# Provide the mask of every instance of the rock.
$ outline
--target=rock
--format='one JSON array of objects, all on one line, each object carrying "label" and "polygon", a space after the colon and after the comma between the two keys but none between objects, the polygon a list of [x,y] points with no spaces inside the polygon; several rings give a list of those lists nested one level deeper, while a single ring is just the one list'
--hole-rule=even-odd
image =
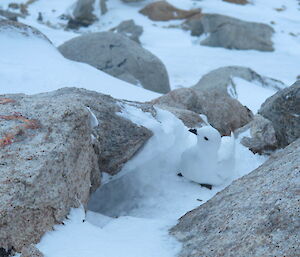
[{"label": "rock", "polygon": [[49,96],[60,99],[66,98],[75,103],[80,103],[90,108],[96,117],[100,125],[93,129],[93,134],[95,138],[94,145],[95,150],[98,156],[99,171],[108,173],[112,175],[117,174],[128,160],[132,158],[135,154],[145,143],[152,135],[152,132],[146,128],[135,124],[128,120],[121,117],[116,114],[122,111],[121,106],[125,104],[132,105],[143,110],[145,112],[150,112],[154,117],[156,112],[149,104],[144,104],[119,100],[117,100],[111,97],[97,92],[74,88],[64,88],[53,92]]},{"label": "rock", "polygon": [[189,110],[185,109],[178,108],[172,107],[165,105],[159,105],[159,108],[166,110],[172,113],[173,114],[184,123],[185,126],[189,128],[193,128],[202,127],[205,123],[202,119],[199,114]]},{"label": "rock", "polygon": [[259,85],[263,87],[268,87],[277,90],[279,90],[285,87],[284,83],[278,80],[260,75],[251,69],[246,67],[238,66],[225,66],[227,67],[222,67],[214,70],[208,73],[201,78],[193,88],[203,91],[204,90],[217,90],[224,93],[229,93],[232,97],[237,97],[236,88],[233,78],[237,77]]},{"label": "rock", "polygon": [[300,138],[285,149],[273,155],[261,166],[247,175],[237,180],[216,195],[210,200],[194,210],[184,215],[176,226],[171,229],[171,233],[184,244],[178,257],[193,257],[204,256],[209,257],[222,256],[226,257],[237,256],[246,257],[251,256],[255,257],[266,256],[300,256],[299,246],[300,242],[299,234],[300,226],[299,206],[300,196],[299,192],[300,172]]},{"label": "rock", "polygon": [[8,257],[12,255],[13,253],[12,249],[8,249],[8,250],[5,249],[0,247],[0,257]]},{"label": "rock", "polygon": [[204,28],[201,19],[203,15],[202,13],[194,15],[193,16],[189,18],[182,24],[182,28],[185,30],[190,30],[192,36],[199,36],[203,34],[204,32]]},{"label": "rock", "polygon": [[222,0],[226,2],[242,5],[245,5],[249,3],[247,0]]},{"label": "rock", "polygon": [[165,95],[153,100],[152,103],[161,106],[167,106],[180,109],[187,110],[200,114],[204,114],[207,116],[209,123],[219,131],[223,135],[230,135],[230,133],[238,128],[242,127],[251,121],[253,116],[252,112],[248,109],[240,104],[237,100],[232,98],[227,94],[223,94],[214,90],[201,92],[191,88],[183,88],[174,90]]},{"label": "rock", "polygon": [[278,92],[274,95],[268,98],[262,105],[258,113],[267,119],[269,119],[274,127],[279,145],[279,147],[284,147],[288,145],[300,137],[300,80],[293,84],[293,85],[282,90]]},{"label": "rock", "polygon": [[87,63],[115,77],[122,78],[125,76],[130,75],[143,87],[149,90],[161,93],[166,93],[170,91],[169,78],[164,64],[154,55],[136,43],[126,37],[126,36],[111,32],[102,32],[98,33],[92,33],[74,38],[66,42],[57,49],[67,58],[76,61]]},{"label": "rock", "polygon": [[12,21],[17,21],[19,17],[25,18],[25,16],[21,14],[5,10],[0,9],[0,18],[1,16],[6,18]]},{"label": "rock", "polygon": [[99,5],[100,3],[100,7],[101,15],[102,15],[106,14],[108,10],[107,8],[106,1],[108,0],[100,0]]},{"label": "rock", "polygon": [[38,250],[32,243],[30,246],[29,244],[29,246],[22,249],[22,252],[20,257],[44,257],[43,253]]},{"label": "rock", "polygon": [[[139,126],[115,113],[122,110],[121,106],[128,103],[124,101],[118,101],[106,95],[82,89],[70,88],[65,88],[53,92],[27,96],[22,94],[6,95],[0,96],[1,115],[0,120],[0,165],[1,169],[0,184],[0,248],[19,251],[33,243],[37,243],[45,232],[52,229],[53,225],[61,222],[69,212],[70,208],[87,204],[90,194],[100,185],[100,175],[103,170],[113,175],[120,170],[123,164],[133,156],[143,145],[152,134],[148,129]],[[133,105],[146,111],[155,112],[150,105],[128,102],[129,105]],[[92,112],[96,117],[99,124],[93,118]],[[87,109],[88,105],[92,113]]]},{"label": "rock", "polygon": [[132,20],[128,20],[121,22],[118,26],[112,29],[112,31],[116,31],[116,32],[124,35],[128,37],[132,40],[140,44],[140,42],[139,38],[143,32],[143,27],[135,24],[136,23]]},{"label": "rock", "polygon": [[166,21],[180,19],[185,19],[200,13],[200,9],[195,9],[187,11],[185,10],[179,9],[173,6],[167,2],[165,1],[157,1],[149,4],[139,11],[142,14],[146,16],[150,19],[154,21]]},{"label": "rock", "polygon": [[278,143],[276,137],[275,131],[271,121],[258,114],[253,117],[255,118],[251,122],[245,126],[251,129],[250,130],[251,137],[246,137],[242,138],[241,143],[245,146],[249,148],[253,153],[265,154],[269,154],[270,152],[274,150],[278,147]]},{"label": "rock", "polygon": [[19,34],[26,37],[30,37],[32,36],[40,38],[45,40],[52,44],[51,42],[46,36],[36,29],[30,26],[26,25],[22,23],[17,22],[8,20],[1,20],[0,18],[0,33],[6,33]]},{"label": "rock", "polygon": [[1,96],[1,100],[0,153],[0,164],[1,168],[0,185],[0,247],[7,249],[13,248],[17,251],[32,243],[37,243],[45,231],[51,230],[53,225],[63,220],[69,212],[71,207],[78,207],[82,204],[86,205],[89,198],[91,182],[91,174],[94,172],[100,175],[98,168],[96,155],[92,145],[91,135],[92,131],[89,121],[91,113],[81,104],[66,99],[49,97],[49,93],[34,96],[16,95]]},{"label": "rock", "polygon": [[271,38],[274,32],[273,28],[266,24],[250,22],[243,21],[238,19],[227,16],[216,14],[204,14],[197,22],[195,21],[190,24],[190,28],[192,35],[201,35],[200,32],[208,34],[208,37],[201,41],[200,44],[203,45],[215,47],[222,47],[230,49],[248,50],[252,49],[262,51],[274,51],[273,44]]},{"label": "rock", "polygon": [[20,9],[20,5],[17,3],[9,3],[8,7],[12,9]]},{"label": "rock", "polygon": [[73,18],[70,19],[68,23],[68,28],[75,29],[76,29],[81,26],[82,26],[86,27],[90,25],[97,19],[95,15],[93,13],[94,8],[95,0],[77,0],[75,8],[73,12]]},{"label": "rock", "polygon": [[126,3],[132,3],[145,1],[143,0],[121,0]]}]

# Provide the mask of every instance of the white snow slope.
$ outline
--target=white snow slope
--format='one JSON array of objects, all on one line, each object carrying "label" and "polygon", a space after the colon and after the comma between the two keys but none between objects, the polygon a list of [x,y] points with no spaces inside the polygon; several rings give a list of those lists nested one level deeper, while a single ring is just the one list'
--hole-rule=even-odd
[{"label": "white snow slope", "polygon": [[[168,235],[168,229],[177,222],[177,219],[188,211],[200,205],[212,197],[227,185],[209,190],[178,176],[178,163],[181,153],[197,140],[178,119],[166,111],[158,110],[158,120],[130,106],[124,106],[121,115],[152,130],[154,135],[137,155],[125,165],[121,172],[115,177],[105,176],[104,183],[91,200],[90,210],[86,215],[82,209],[73,209],[63,225],[56,226],[54,231],[48,232],[37,246],[47,257],[173,257],[180,251],[181,244]],[[71,12],[75,0],[37,0],[29,6],[29,16],[19,20],[40,30],[57,46],[69,39],[83,33],[107,30],[130,18],[143,27],[144,32],[141,38],[142,45],[160,58],[166,66],[170,77],[171,88],[188,87],[195,84],[203,75],[212,70],[226,65],[239,65],[249,67],[262,75],[272,77],[291,85],[300,73],[300,16],[297,1],[285,0],[251,0],[252,4],[241,6],[228,3],[218,0],[169,0],[169,2],[180,8],[188,9],[198,7],[202,8],[203,12],[224,14],[249,21],[263,22],[272,26],[276,32],[273,38],[275,52],[242,51],[208,47],[199,45],[199,39],[178,28],[166,28],[170,25],[178,25],[182,21],[154,22],[138,13],[138,10],[151,1],[147,0],[140,3],[126,4],[119,0],[111,0],[107,2],[109,11],[94,24],[77,32],[63,30],[61,25],[67,22],[58,18],[60,14]],[[0,34],[0,93],[24,93],[31,94],[53,90],[66,86],[78,86],[112,95],[113,97],[131,100],[145,101],[155,98],[159,95],[116,79],[89,66],[64,59],[55,48],[44,41],[35,38],[13,37],[8,34]],[[237,88],[238,99],[255,113],[266,98],[274,93],[274,90],[258,86],[238,78],[233,78]],[[266,157],[254,155],[240,144],[237,138],[236,143],[236,172],[238,177],[246,174],[264,162]],[[43,14],[44,22],[39,24],[36,20],[39,11]],[[12,0],[1,0],[0,7],[6,8]],[[13,0],[20,3],[26,0]],[[92,211],[101,211],[101,215]]]}]

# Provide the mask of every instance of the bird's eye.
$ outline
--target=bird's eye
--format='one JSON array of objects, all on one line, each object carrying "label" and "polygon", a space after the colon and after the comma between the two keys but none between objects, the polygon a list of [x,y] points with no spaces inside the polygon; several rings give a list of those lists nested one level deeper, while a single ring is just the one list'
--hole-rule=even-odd
[{"label": "bird's eye", "polygon": [[209,140],[205,135],[204,139],[207,141]]}]

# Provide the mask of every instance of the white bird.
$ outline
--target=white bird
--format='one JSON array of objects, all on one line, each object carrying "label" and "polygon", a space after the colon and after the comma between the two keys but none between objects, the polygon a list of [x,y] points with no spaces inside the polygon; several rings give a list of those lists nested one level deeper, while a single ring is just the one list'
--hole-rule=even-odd
[{"label": "white bird", "polygon": [[234,157],[235,151],[235,142],[233,132],[230,137],[222,137],[218,131],[211,126],[205,126],[197,129],[190,129],[189,131],[197,135],[197,143],[193,146],[182,153],[180,165],[180,170],[181,174],[188,179],[211,189],[211,185],[219,185],[224,183],[225,181],[234,176],[235,161]]}]

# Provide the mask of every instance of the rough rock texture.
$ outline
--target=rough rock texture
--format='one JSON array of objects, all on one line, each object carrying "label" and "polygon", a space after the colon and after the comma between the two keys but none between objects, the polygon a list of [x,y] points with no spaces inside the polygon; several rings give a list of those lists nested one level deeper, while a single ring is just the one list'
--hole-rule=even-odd
[{"label": "rough rock texture", "polygon": [[93,13],[94,8],[93,5],[95,4],[95,0],[77,0],[73,13],[73,18],[70,19],[68,25],[69,28],[77,28],[81,26],[88,26],[92,24],[96,19],[95,15]]},{"label": "rough rock texture", "polygon": [[32,243],[30,246],[29,244],[29,246],[22,249],[21,256],[19,257],[44,257],[43,253],[38,250]]},{"label": "rough rock texture", "polygon": [[236,4],[245,5],[249,3],[247,0],[223,0],[223,1]]},{"label": "rough rock texture", "polygon": [[234,49],[247,50],[252,49],[262,51],[274,51],[273,44],[271,38],[274,32],[273,28],[266,24],[250,22],[243,21],[238,19],[227,16],[216,14],[206,14],[201,16],[199,21],[190,23],[190,28],[192,35],[202,35],[200,32],[207,33],[208,37],[201,41],[201,45],[216,47],[222,47],[230,49]]},{"label": "rough rock texture", "polygon": [[1,16],[6,18],[12,21],[17,21],[19,17],[23,18],[26,16],[18,13],[17,13],[5,10],[0,9],[0,18]]},{"label": "rough rock texture", "polygon": [[0,19],[0,33],[4,33],[21,34],[27,37],[32,36],[41,38],[51,43],[51,42],[46,36],[36,29],[30,26],[26,25],[25,24],[13,21]]},{"label": "rough rock texture", "polygon": [[[118,101],[106,95],[82,89],[70,88],[65,88],[52,92],[29,96],[21,94],[7,95],[0,96],[0,165],[1,169],[0,184],[0,248],[20,250],[32,243],[37,243],[44,232],[51,230],[53,225],[62,221],[69,212],[69,208],[87,204],[90,193],[99,186],[101,170],[114,174],[120,170],[123,164],[133,156],[143,145],[152,134],[148,129],[138,126],[116,114],[122,110],[122,105],[128,104],[155,114],[155,110],[151,106],[132,102]],[[97,118],[99,125],[94,127],[95,121],[87,106]]]},{"label": "rough rock texture", "polygon": [[96,155],[92,145],[91,135],[92,131],[89,121],[91,113],[83,106],[66,98],[62,99],[49,97],[47,94],[33,96],[17,95],[1,96],[0,137],[0,164],[1,168],[0,185],[0,247],[7,249],[13,248],[18,251],[29,244],[38,242],[43,233],[51,229],[54,224],[60,222],[68,213],[70,208],[87,204],[90,192],[91,180],[91,174],[95,172],[100,175],[98,168]]},{"label": "rough rock texture", "polygon": [[108,0],[100,0],[99,4],[100,6],[101,15],[105,15],[103,14],[107,13],[108,10],[106,2]]},{"label": "rough rock texture", "polygon": [[252,120],[253,115],[251,111],[245,107],[241,105],[238,101],[230,97],[227,93],[225,94],[213,90],[209,91],[205,91],[201,92],[191,88],[183,88],[174,90],[165,95],[158,98],[151,102],[159,106],[166,106],[192,111],[199,114],[204,114],[207,116],[209,123],[219,131],[223,135],[230,135],[231,131],[233,131],[238,128],[242,127]]},{"label": "rough rock texture", "polygon": [[119,172],[124,164],[137,152],[152,135],[152,132],[144,127],[136,125],[129,120],[123,118],[116,114],[122,111],[121,105],[131,105],[141,109],[145,112],[149,112],[154,116],[156,113],[152,106],[148,104],[143,104],[132,102],[117,100],[107,95],[83,89],[71,88],[65,88],[53,92],[50,96],[57,98],[66,98],[75,103],[79,103],[89,107],[98,120],[99,125],[93,129],[94,142],[94,147],[98,156],[98,163],[101,172],[106,172],[113,175]]},{"label": "rough rock texture", "polygon": [[276,132],[276,136],[280,147],[284,147],[294,141],[300,137],[300,80],[293,84],[293,85],[282,90],[278,92],[274,95],[268,98],[262,105],[258,113],[271,121],[273,125]]},{"label": "rough rock texture", "polygon": [[299,206],[300,196],[299,192],[300,176],[300,139],[283,150],[276,153],[264,164],[249,174],[237,180],[210,200],[196,209],[184,215],[176,226],[172,228],[171,233],[184,244],[179,257],[196,257],[200,256],[213,257],[217,256],[232,257],[236,256],[245,257],[251,256],[255,257],[268,256],[300,256],[300,211]]},{"label": "rough rock texture", "polygon": [[274,150],[278,147],[278,143],[276,137],[275,131],[271,121],[258,114],[257,114],[251,122],[244,127],[250,128],[250,131],[251,137],[246,137],[242,138],[241,143],[245,146],[249,148],[253,153],[265,154],[269,154],[270,152]]},{"label": "rough rock texture", "polygon": [[204,29],[201,18],[205,14],[200,13],[192,16],[182,23],[181,27],[185,30],[190,30],[192,36],[199,36],[203,34],[204,33]]},{"label": "rough rock texture", "polygon": [[173,107],[171,107],[167,105],[159,105],[159,108],[166,110],[172,113],[173,114],[184,123],[185,126],[189,128],[194,128],[201,127],[206,124],[205,123],[198,113],[185,109]]},{"label": "rough rock texture", "polygon": [[263,76],[257,73],[251,69],[246,67],[238,66],[225,66],[227,67],[222,67],[214,70],[208,73],[201,78],[193,88],[201,91],[206,90],[218,90],[219,92],[228,93],[236,98],[237,95],[236,90],[236,86],[233,80],[235,77],[243,79],[257,84],[263,87],[267,87],[272,88],[276,90],[279,90],[285,87],[285,84],[278,80]]},{"label": "rough rock texture", "polygon": [[102,32],[98,33],[92,33],[74,38],[66,42],[57,49],[67,58],[76,61],[87,63],[113,76],[123,79],[129,75],[137,80],[135,84],[141,84],[144,88],[161,93],[166,93],[170,91],[169,78],[164,64],[154,55],[136,43],[125,36],[117,33],[109,32]]},{"label": "rough rock texture", "polygon": [[185,19],[200,13],[200,9],[195,9],[187,11],[185,10],[179,9],[173,6],[167,2],[165,1],[157,1],[147,5],[147,6],[140,10],[140,13],[146,16],[150,19],[154,21],[165,21],[179,19]]},{"label": "rough rock texture", "polygon": [[116,32],[124,35],[128,37],[132,40],[138,43],[140,43],[139,37],[142,35],[143,31],[143,27],[135,24],[136,23],[132,20],[127,20],[122,22],[118,25],[118,26],[112,29],[112,31],[116,31]]}]

